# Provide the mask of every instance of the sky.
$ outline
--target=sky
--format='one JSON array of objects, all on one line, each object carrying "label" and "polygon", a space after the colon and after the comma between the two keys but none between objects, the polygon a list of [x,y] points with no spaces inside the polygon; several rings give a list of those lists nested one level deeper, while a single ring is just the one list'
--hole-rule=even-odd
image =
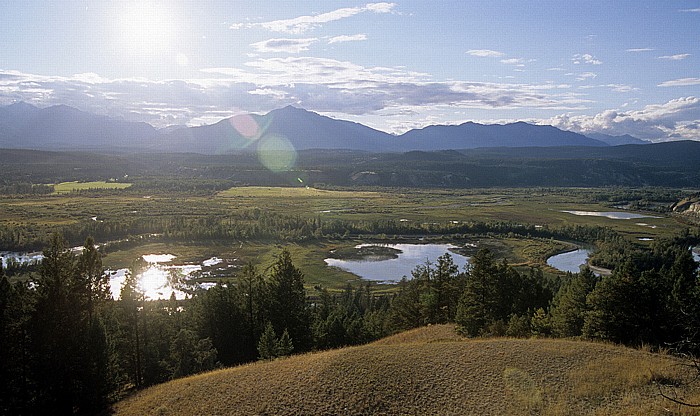
[{"label": "sky", "polygon": [[324,1],[69,1],[0,0],[0,106],[25,101],[40,107],[61,104],[122,119],[149,122],[155,126],[208,124],[244,112],[261,113],[291,105],[396,134],[433,124],[494,123],[525,121],[585,133],[627,134],[654,141],[700,139],[700,0],[574,1],[506,1],[398,0],[394,2]]}]

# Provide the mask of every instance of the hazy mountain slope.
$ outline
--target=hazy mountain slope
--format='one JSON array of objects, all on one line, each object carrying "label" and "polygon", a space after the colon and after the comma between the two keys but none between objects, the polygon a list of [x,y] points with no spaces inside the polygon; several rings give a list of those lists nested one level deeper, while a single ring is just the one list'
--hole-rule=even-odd
[{"label": "hazy mountain slope", "polygon": [[653,143],[641,145],[624,145],[605,147],[537,147],[511,148],[490,148],[466,150],[461,153],[471,158],[478,159],[492,158],[527,159],[619,159],[665,166],[685,166],[690,167],[700,163],[700,142],[694,141],[677,141],[673,142]]},{"label": "hazy mountain slope", "polygon": [[156,129],[146,123],[136,123],[119,120],[84,112],[74,108],[63,105],[54,106],[40,109],[25,103],[18,103],[3,108],[0,112],[0,146],[11,148],[50,149],[70,149],[74,150],[91,149],[109,149],[129,147],[141,147],[156,135]]},{"label": "hazy mountain slope", "polygon": [[[479,415],[548,414],[618,414],[637,415],[658,414],[672,405],[660,397],[652,378],[665,377],[670,380],[678,380],[683,369],[674,359],[617,346],[579,341],[540,339],[491,339],[469,340],[458,338],[448,326],[439,325],[420,329],[369,345],[309,354],[222,370],[174,381],[147,389],[117,404],[115,415],[184,415],[207,414],[227,415],[368,414],[394,415],[403,414]],[[699,398],[697,389],[690,394],[687,398]]]},{"label": "hazy mountain slope", "polygon": [[309,111],[289,106],[281,109],[274,110],[263,116],[235,116],[211,125],[190,128],[163,135],[159,140],[159,149],[169,151],[179,151],[218,154],[246,150],[254,151],[261,147],[268,149],[296,150],[321,149],[345,149],[371,151],[385,151],[392,136],[357,123],[329,118]]},{"label": "hazy mountain slope", "polygon": [[586,136],[606,143],[611,146],[614,146],[630,144],[649,144],[650,142],[643,140],[639,139],[628,134],[616,136],[609,135],[601,133],[585,133]]},{"label": "hazy mountain slope", "polygon": [[486,125],[470,122],[455,126],[430,126],[420,129],[412,130],[398,137],[397,144],[400,148],[408,150],[430,150],[467,149],[483,147],[524,147],[537,146],[541,147],[558,146],[607,146],[607,144],[576,133],[563,131],[551,126],[541,126],[520,122],[502,125]]}]

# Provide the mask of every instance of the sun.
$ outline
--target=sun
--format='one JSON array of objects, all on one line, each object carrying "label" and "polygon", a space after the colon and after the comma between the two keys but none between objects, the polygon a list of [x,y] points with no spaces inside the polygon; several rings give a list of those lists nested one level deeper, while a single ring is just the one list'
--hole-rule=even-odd
[{"label": "sun", "polygon": [[134,2],[117,3],[121,6],[115,24],[122,47],[139,56],[153,56],[168,51],[175,44],[176,30],[176,25],[173,11],[174,3],[150,1],[138,1]]}]

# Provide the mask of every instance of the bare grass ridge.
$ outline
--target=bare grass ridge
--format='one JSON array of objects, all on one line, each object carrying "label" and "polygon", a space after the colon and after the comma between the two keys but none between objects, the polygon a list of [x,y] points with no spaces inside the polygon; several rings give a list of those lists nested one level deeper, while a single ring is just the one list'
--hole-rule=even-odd
[{"label": "bare grass ridge", "polygon": [[452,325],[434,325],[398,334],[367,345],[301,355],[269,362],[261,362],[202,374],[151,387],[117,404],[114,412],[118,415],[183,415],[206,414],[229,415],[367,414],[386,415],[410,414],[477,415],[532,414],[563,415],[615,415],[692,414],[693,409],[680,407],[660,397],[659,387],[686,399],[697,401],[700,396],[699,388],[660,386],[657,382],[681,384],[686,376],[681,360],[674,357],[612,345],[585,341],[553,339],[467,339],[459,336]]}]

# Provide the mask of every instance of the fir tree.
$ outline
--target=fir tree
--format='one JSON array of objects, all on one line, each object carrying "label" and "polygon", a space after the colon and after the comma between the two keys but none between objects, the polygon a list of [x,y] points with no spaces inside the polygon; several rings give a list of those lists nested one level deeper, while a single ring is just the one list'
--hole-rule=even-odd
[{"label": "fir tree", "polygon": [[465,333],[471,336],[479,335],[487,326],[494,321],[494,314],[497,304],[495,296],[495,278],[497,271],[490,251],[482,248],[471,260],[472,267],[468,271],[465,289],[459,301],[456,317],[456,321]]},{"label": "fir tree", "polygon": [[274,329],[271,323],[269,321],[258,343],[258,352],[260,360],[271,360],[277,356],[277,351],[278,343]]},{"label": "fir tree", "polygon": [[282,335],[277,343],[277,355],[280,357],[285,357],[290,355],[294,349],[292,340],[289,335],[288,331],[285,329]]},{"label": "fir tree", "polygon": [[303,273],[293,265],[289,251],[284,249],[273,266],[271,275],[268,282],[267,290],[268,312],[267,317],[275,330],[280,333],[287,329],[296,346],[299,351],[304,351],[310,348],[312,341],[310,319],[310,312],[307,305]]}]

